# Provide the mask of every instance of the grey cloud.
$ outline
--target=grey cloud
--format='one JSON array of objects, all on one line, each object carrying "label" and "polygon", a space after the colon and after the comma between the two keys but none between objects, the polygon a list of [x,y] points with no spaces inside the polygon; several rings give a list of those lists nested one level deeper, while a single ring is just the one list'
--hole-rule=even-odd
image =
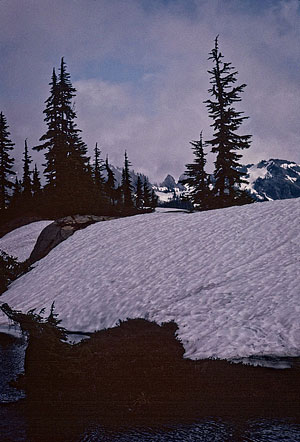
[{"label": "grey cloud", "polygon": [[[196,0],[191,14],[185,14],[186,2],[178,0],[164,5],[158,2],[156,8],[144,9],[140,0],[96,0],[28,0],[24,3],[17,0],[1,0],[0,5],[0,45],[2,64],[0,68],[1,84],[0,95],[2,110],[6,114],[13,138],[17,145],[18,165],[26,136],[32,146],[45,131],[42,112],[48,93],[52,67],[59,65],[60,56],[65,56],[72,80],[77,89],[76,106],[78,113],[78,125],[83,131],[82,136],[92,150],[97,140],[116,165],[123,162],[123,152],[126,147],[134,167],[159,182],[167,172],[179,176],[192,158],[189,141],[198,137],[203,128],[205,138],[211,138],[210,122],[203,101],[208,98],[209,76],[206,71],[212,66],[207,59],[216,34],[220,34],[220,46],[226,61],[231,61],[239,72],[238,83],[248,83],[240,107],[249,118],[241,129],[243,133],[253,133],[253,145],[244,155],[244,162],[255,162],[263,158],[280,157],[300,162],[299,137],[299,63],[300,59],[299,36],[299,2],[295,0],[269,2],[267,7],[261,8],[255,0],[257,10],[242,8],[240,0]],[[126,64],[135,71],[137,66],[143,73],[140,79],[125,82],[109,81],[101,76],[101,64],[106,62],[108,56]],[[91,63],[99,67],[98,72],[89,68]],[[42,155],[36,156],[37,161],[43,162]]]}]

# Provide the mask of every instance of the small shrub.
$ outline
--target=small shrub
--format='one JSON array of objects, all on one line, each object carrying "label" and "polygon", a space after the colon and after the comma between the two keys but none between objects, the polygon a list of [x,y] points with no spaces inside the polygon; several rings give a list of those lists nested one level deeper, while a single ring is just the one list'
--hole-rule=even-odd
[{"label": "small shrub", "polygon": [[26,263],[26,262],[22,263],[18,262],[16,258],[8,254],[0,249],[0,295],[5,291],[10,283],[24,273],[30,269]]}]

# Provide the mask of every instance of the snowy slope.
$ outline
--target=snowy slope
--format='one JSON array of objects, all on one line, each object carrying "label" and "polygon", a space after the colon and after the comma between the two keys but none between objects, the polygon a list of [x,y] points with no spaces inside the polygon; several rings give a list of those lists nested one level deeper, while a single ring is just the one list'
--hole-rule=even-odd
[{"label": "snowy slope", "polygon": [[13,256],[20,261],[26,260],[30,255],[33,249],[37,239],[42,230],[53,221],[49,220],[50,221],[40,221],[29,224],[16,229],[6,235],[0,239],[0,249]]},{"label": "snowy slope", "polygon": [[300,199],[280,201],[257,203],[252,205],[192,214],[184,213],[159,213],[140,215],[92,225],[80,231],[51,251],[49,255],[36,264],[36,268],[13,283],[0,299],[12,307],[26,311],[32,308],[49,308],[54,300],[62,323],[67,329],[90,331],[115,325],[118,319],[143,317],[160,322],[174,319],[179,325],[179,336],[186,350],[186,356],[194,359],[209,357],[229,358],[262,355],[300,355],[300,235],[299,231]]}]

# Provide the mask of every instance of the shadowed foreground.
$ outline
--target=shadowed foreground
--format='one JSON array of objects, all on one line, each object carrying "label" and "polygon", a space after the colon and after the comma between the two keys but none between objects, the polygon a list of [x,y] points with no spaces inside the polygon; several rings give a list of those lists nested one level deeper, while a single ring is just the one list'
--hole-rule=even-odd
[{"label": "shadowed foreground", "polygon": [[11,310],[6,304],[1,307],[10,318],[16,320],[28,335],[28,344],[25,360],[25,372],[13,385],[26,391],[24,406],[28,420],[35,423],[32,427],[37,429],[40,424],[52,436],[61,434],[66,422],[72,422],[73,427],[84,427],[87,422],[99,419],[113,424],[124,422],[128,424],[141,421],[149,425],[159,422],[181,422],[213,416],[231,420],[242,420],[260,418],[287,418],[300,423],[299,399],[300,395],[300,360],[295,358],[293,368],[281,370],[235,364],[220,360],[203,360],[195,361],[183,359],[184,349],[176,337],[177,325],[173,322],[160,325],[141,319],[128,320],[113,328],[92,333],[88,339],[72,345],[62,340],[69,333],[59,327],[53,311],[46,321],[34,312],[26,315]]}]

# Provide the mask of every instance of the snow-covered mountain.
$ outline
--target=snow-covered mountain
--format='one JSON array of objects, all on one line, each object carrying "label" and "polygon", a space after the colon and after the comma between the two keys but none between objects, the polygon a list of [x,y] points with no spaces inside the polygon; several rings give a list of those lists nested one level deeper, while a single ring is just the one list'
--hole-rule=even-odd
[{"label": "snow-covered mountain", "polygon": [[[257,201],[262,201],[282,199],[295,198],[300,197],[300,165],[290,161],[277,159],[271,159],[267,161],[263,160],[257,164],[249,164],[240,168],[240,170],[247,174],[246,179],[250,183],[242,187],[248,190]],[[160,186],[153,186],[156,192],[162,202],[170,201],[175,195],[180,196],[184,191],[186,194],[186,189],[180,184],[180,180],[186,177],[183,173],[176,182],[173,176],[168,175]]]},{"label": "snow-covered mountain", "polygon": [[152,185],[152,187],[159,199],[159,203],[166,203],[172,200],[177,197],[180,197],[185,190],[185,188],[180,182],[176,182],[174,177],[172,175],[168,174],[165,178],[159,185],[157,184]]},{"label": "snow-covered mountain", "polygon": [[257,164],[250,164],[242,168],[243,172],[247,173],[247,179],[250,183],[244,187],[250,191],[257,200],[272,200],[292,198],[296,198],[300,197],[300,165],[290,161],[277,159],[271,159],[268,161],[262,161]]},{"label": "snow-covered mountain", "polygon": [[[114,326],[120,319],[143,317],[160,323],[174,319],[179,327],[178,334],[186,350],[185,356],[193,359],[210,357],[229,358],[245,358],[258,355],[300,356],[299,298],[300,274],[300,232],[299,228],[300,202],[299,198],[196,213],[171,213],[159,212],[97,223],[77,232],[50,252],[47,256],[35,264],[35,268],[15,281],[1,297],[0,301],[25,312],[33,308],[50,310],[53,300],[62,325],[72,330],[91,331]],[[6,318],[2,315],[0,322],[5,327]]]}]

